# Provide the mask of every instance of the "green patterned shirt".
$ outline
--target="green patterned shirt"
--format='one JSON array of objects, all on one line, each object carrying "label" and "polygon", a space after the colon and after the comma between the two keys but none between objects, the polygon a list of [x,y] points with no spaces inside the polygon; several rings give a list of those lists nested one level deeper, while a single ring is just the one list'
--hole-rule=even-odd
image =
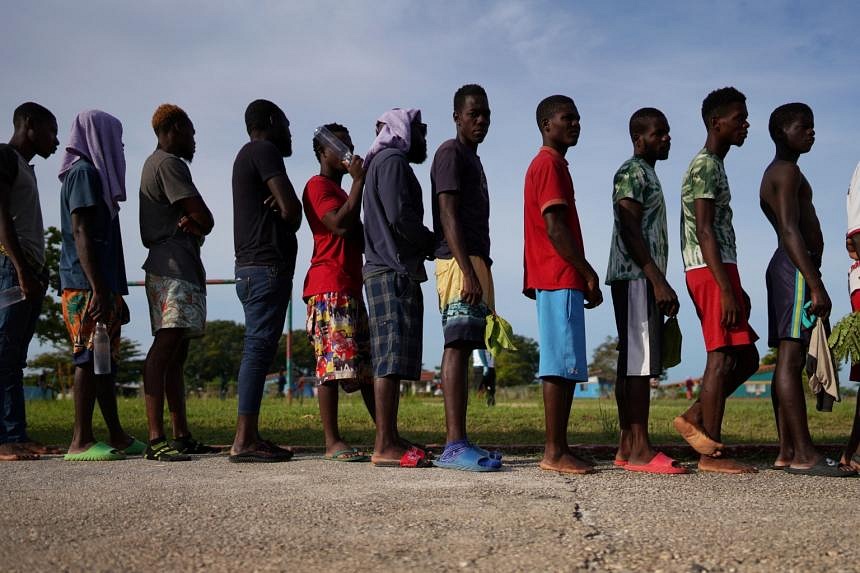
[{"label": "green patterned shirt", "polygon": [[682,254],[685,270],[700,268],[706,266],[696,233],[695,199],[710,199],[714,201],[715,209],[713,227],[723,263],[736,263],[736,240],[732,222],[732,211],[730,205],[731,195],[724,167],[723,160],[706,149],[702,149],[693,159],[682,181],[681,200],[681,242]]},{"label": "green patterned shirt", "polygon": [[617,211],[617,203],[623,199],[630,199],[642,204],[642,234],[657,267],[665,274],[667,266],[668,248],[666,210],[664,198],[660,182],[653,167],[641,158],[633,157],[625,162],[615,174],[613,196],[614,226],[606,279],[606,283],[622,280],[631,280],[645,278],[643,271],[630,255],[620,233],[620,222]]}]

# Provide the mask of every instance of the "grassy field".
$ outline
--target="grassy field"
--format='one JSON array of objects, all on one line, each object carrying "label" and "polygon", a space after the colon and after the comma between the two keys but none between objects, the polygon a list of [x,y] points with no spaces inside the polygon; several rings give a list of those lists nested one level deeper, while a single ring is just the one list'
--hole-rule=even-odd
[{"label": "grassy field", "polygon": [[[495,444],[540,444],[543,440],[543,407],[540,395],[534,397],[512,400],[501,399],[492,409],[473,396],[469,413],[470,437],[480,443]],[[301,406],[296,400],[289,408],[285,399],[265,398],[261,414],[261,431],[278,443],[317,446],[323,442],[318,406],[315,400],[306,399]],[[775,442],[777,438],[769,399],[732,399],[727,406],[723,440],[727,444]],[[587,444],[611,444],[616,442],[618,427],[614,400],[575,400],[570,425],[571,442]],[[232,441],[237,405],[235,399],[188,398],[190,425],[195,437],[210,443],[227,444]],[[400,430],[410,439],[426,443],[444,443],[444,416],[442,398],[404,397],[400,403]],[[35,438],[46,443],[65,445],[70,441],[73,418],[73,403],[69,400],[27,402],[29,429]],[[816,412],[812,401],[808,404],[810,427],[814,440],[820,443],[841,443],[846,439],[851,427],[856,399],[850,398],[836,405],[831,413]],[[373,444],[374,428],[360,398],[341,394],[340,425],[345,438],[355,444]],[[657,444],[680,443],[680,439],[671,426],[671,420],[689,405],[685,400],[661,400],[652,401],[650,423],[651,438]],[[142,398],[120,398],[119,402],[120,416],[128,432],[144,439],[147,433]],[[98,409],[96,417],[97,437],[106,436]]]}]

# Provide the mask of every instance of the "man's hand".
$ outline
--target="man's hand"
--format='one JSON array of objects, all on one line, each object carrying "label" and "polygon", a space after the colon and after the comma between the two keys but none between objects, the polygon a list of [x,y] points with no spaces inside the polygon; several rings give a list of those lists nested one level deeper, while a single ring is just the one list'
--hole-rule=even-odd
[{"label": "man's hand", "polygon": [[264,201],[264,206],[269,209],[278,214],[280,214],[280,210],[276,200],[273,195],[269,195]]},{"label": "man's hand", "polygon": [[726,290],[721,290],[720,298],[721,310],[721,325],[727,328],[733,328],[739,322],[741,314],[741,309],[731,289]]},{"label": "man's hand", "polygon": [[114,302],[110,292],[98,291],[93,291],[87,311],[91,318],[97,322],[108,324],[112,321],[114,312]]},{"label": "man's hand", "polygon": [[183,231],[187,233],[198,237],[202,237],[205,235],[203,230],[195,220],[187,216],[183,216],[178,223],[178,227]]},{"label": "man's hand", "polygon": [[363,159],[357,155],[353,155],[351,160],[347,165],[345,161],[346,166],[349,174],[353,180],[357,180],[364,179],[366,173],[363,166]]},{"label": "man's hand", "polygon": [[481,285],[473,269],[469,272],[463,272],[463,279],[462,288],[460,292],[460,297],[462,301],[474,306],[480,304],[482,300],[483,292]]},{"label": "man's hand", "polygon": [[586,279],[586,289],[584,293],[584,297],[586,301],[583,308],[591,309],[600,305],[603,301],[603,296],[599,286],[599,280],[596,274],[593,274]]},{"label": "man's hand", "polygon": [[831,300],[822,283],[814,286],[810,286],[811,304],[811,312],[816,316],[822,318],[827,318],[831,312],[832,306]]},{"label": "man's hand", "polygon": [[676,316],[679,310],[679,301],[676,293],[667,282],[664,277],[661,277],[652,283],[657,306],[661,313],[666,316]]},{"label": "man's hand", "polygon": [[23,268],[18,272],[18,282],[25,300],[32,300],[42,296],[44,288],[40,280],[29,269]]}]

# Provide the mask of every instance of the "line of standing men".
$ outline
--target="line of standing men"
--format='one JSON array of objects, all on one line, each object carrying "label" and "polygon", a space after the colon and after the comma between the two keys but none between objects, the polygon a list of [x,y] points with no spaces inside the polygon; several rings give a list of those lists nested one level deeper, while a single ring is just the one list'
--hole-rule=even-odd
[{"label": "line of standing men", "polygon": [[[467,369],[471,350],[483,347],[486,318],[494,312],[487,183],[477,151],[490,126],[490,108],[484,88],[470,83],[455,92],[453,117],[458,134],[438,147],[431,170],[434,231],[424,227],[420,186],[410,164],[426,160],[426,129],[418,109],[394,109],[379,117],[376,138],[364,161],[355,155],[348,163],[333,149],[313,140],[321,173],[307,181],[300,204],[282,162],[293,151],[288,119],[280,108],[265,99],[250,103],[244,116],[250,140],[235,158],[233,178],[237,292],[246,317],[245,346],[240,369],[237,431],[229,459],[234,462],[274,462],[290,460],[292,452],[260,437],[258,418],[263,386],[283,325],[292,286],[302,205],[314,236],[314,252],[303,290],[317,363],[327,460],[366,461],[369,457],[346,444],[337,430],[337,386],[360,391],[377,428],[373,464],[420,468],[431,464],[427,450],[401,437],[396,426],[400,379],[416,379],[421,367],[424,260],[436,259],[436,282],[445,340],[442,369],[447,431],[446,447],[433,466],[472,471],[495,471],[501,468],[501,453],[484,450],[469,440],[466,433]],[[165,103],[151,120],[159,145],[145,163],[141,179],[140,236],[150,252],[144,265],[154,342],[147,357],[144,379],[150,433],[148,445],[124,433],[116,413],[112,377],[92,372],[93,334],[98,322],[108,325],[116,365],[120,325],[129,319],[121,296],[127,294],[118,215],[119,203],[125,199],[122,127],[118,119],[97,110],[77,115],[60,171],[63,242],[60,271],[64,319],[74,346],[76,422],[67,460],[108,460],[141,453],[150,460],[177,461],[216,450],[192,439],[185,416],[182,370],[191,337],[203,335],[205,324],[205,277],[199,246],[215,224],[187,169],[195,151],[193,124],[182,109]],[[742,145],[748,128],[744,95],[725,87],[707,96],[701,110],[709,134],[704,148],[692,161],[682,185],[682,246],[688,287],[705,333],[708,361],[700,399],[674,423],[679,432],[700,454],[700,470],[745,474],[753,468],[723,457],[720,430],[725,398],[757,368],[756,335],[748,325],[749,303],[738,278],[728,185],[722,161],[732,145]],[[565,96],[552,96],[540,102],[535,115],[544,143],[525,176],[525,294],[536,299],[542,347],[539,374],[545,383],[546,447],[541,469],[588,474],[594,468],[571,451],[566,438],[575,382],[586,379],[584,311],[603,302],[597,275],[586,259],[565,152],[578,142],[580,117],[573,100]],[[635,155],[617,171],[614,183],[615,226],[606,281],[611,287],[620,338],[617,395],[622,434],[615,464],[631,471],[680,474],[686,471],[647,442],[648,379],[661,371],[661,316],[678,312],[678,297],[665,280],[667,245],[664,200],[654,165],[669,155],[669,126],[662,112],[643,107],[629,121]],[[781,241],[768,270],[770,345],[780,347],[773,401],[782,448],[774,466],[795,473],[843,476],[850,468],[825,459],[811,447],[800,386],[801,359],[809,335],[799,309],[810,298],[810,313],[825,319],[831,306],[818,272],[823,245],[809,187],[795,163],[812,146],[812,111],[800,103],[776,109],[768,126],[778,151],[762,182],[762,207]],[[13,140],[2,148],[5,191],[0,202],[0,231],[7,282],[20,284],[27,304],[14,305],[2,315],[20,325],[13,352],[5,353],[20,377],[44,289],[44,254],[38,194],[28,161],[37,153],[47,158],[58,147],[56,119],[45,108],[29,102],[15,110]],[[49,450],[26,437],[22,399],[16,407],[14,375],[4,394],[4,438],[0,457],[26,460]],[[91,417],[97,399],[111,434],[107,444],[94,440]],[[171,412],[174,440],[166,440],[162,417],[165,395]],[[351,150],[349,131],[336,123],[326,126]],[[339,186],[346,172],[354,180],[349,195]],[[360,294],[365,284],[367,310]]]}]

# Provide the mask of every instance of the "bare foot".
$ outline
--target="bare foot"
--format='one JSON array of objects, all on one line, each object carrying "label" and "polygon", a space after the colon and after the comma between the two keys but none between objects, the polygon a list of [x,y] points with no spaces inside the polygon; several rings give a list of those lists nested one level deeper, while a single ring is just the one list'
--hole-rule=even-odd
[{"label": "bare foot", "polygon": [[23,442],[21,445],[31,452],[31,453],[45,455],[60,454],[65,453],[63,449],[56,446],[48,446],[35,441],[31,441],[27,442]]},{"label": "bare foot", "polygon": [[39,455],[25,448],[22,444],[10,443],[0,444],[0,461],[31,461],[40,459]]},{"label": "bare foot", "polygon": [[840,461],[841,465],[847,466],[856,471],[860,472],[860,454],[854,454],[850,459],[845,455],[843,455]]},{"label": "bare foot", "polygon": [[673,426],[688,444],[697,452],[703,455],[710,456],[718,456],[720,451],[724,446],[720,443],[709,438],[702,428],[692,422],[683,416],[677,416],[673,421]]},{"label": "bare foot", "polygon": [[124,437],[115,441],[109,439],[107,443],[112,447],[116,449],[121,451],[130,446],[134,443],[134,438],[126,433]]},{"label": "bare foot", "polygon": [[355,458],[362,458],[364,454],[348,445],[343,440],[339,440],[326,447],[325,457],[329,459],[334,459],[342,461],[346,461]]},{"label": "bare foot", "polygon": [[576,474],[587,474],[594,473],[595,470],[593,466],[570,453],[565,453],[559,456],[548,456],[546,453],[539,464],[539,468],[546,471],[553,471],[561,473]]},{"label": "bare foot", "polygon": [[700,458],[698,466],[699,471],[706,472],[734,474],[755,473],[758,471],[754,466],[746,464],[727,458],[715,458],[703,455]]},{"label": "bare foot", "polygon": [[398,445],[374,451],[371,457],[371,463],[375,464],[384,463],[390,463],[395,462],[399,463],[404,454],[407,452],[407,448]]}]

